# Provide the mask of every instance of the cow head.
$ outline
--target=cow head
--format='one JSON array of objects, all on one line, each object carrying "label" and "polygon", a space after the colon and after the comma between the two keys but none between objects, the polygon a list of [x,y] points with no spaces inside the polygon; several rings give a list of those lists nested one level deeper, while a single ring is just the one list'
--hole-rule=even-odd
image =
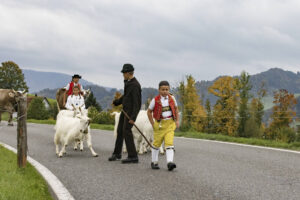
[{"label": "cow head", "polygon": [[12,89],[9,93],[8,92],[9,97],[13,98],[15,101],[20,101],[18,100],[22,97],[26,97],[27,95],[27,94],[26,90],[22,91],[16,91]]}]

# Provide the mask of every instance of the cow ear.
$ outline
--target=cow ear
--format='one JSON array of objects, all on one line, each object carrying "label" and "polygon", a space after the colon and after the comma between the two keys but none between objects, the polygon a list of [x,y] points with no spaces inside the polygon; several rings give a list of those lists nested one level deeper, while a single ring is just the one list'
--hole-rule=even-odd
[{"label": "cow ear", "polygon": [[14,98],[15,97],[15,93],[14,92],[10,92],[8,93],[9,97]]}]

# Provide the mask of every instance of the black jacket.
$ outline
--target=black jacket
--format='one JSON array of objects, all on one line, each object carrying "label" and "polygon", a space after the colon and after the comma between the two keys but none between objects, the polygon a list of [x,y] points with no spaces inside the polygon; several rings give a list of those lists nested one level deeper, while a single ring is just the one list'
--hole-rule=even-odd
[{"label": "black jacket", "polygon": [[113,102],[115,106],[116,105],[117,106],[122,104],[123,106],[124,111],[129,115],[131,119],[135,121],[139,112],[141,108],[141,88],[140,83],[136,80],[138,79],[134,78],[128,81],[124,81],[124,92],[123,96]]}]

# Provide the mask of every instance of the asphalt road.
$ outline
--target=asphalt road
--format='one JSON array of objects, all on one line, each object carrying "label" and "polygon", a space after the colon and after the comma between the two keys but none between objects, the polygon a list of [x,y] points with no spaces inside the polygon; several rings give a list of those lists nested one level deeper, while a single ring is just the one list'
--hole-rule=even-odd
[{"label": "asphalt road", "polygon": [[[190,140],[179,138],[175,139],[176,152],[175,159],[178,168],[171,172],[167,171],[165,156],[160,156],[160,170],[154,172],[150,167],[151,157],[150,153],[140,156],[140,164],[125,165],[118,162],[107,162],[108,157],[112,154],[114,142],[113,133],[109,131],[92,130],[93,146],[99,157],[94,158],[86,147],[83,152],[74,151],[71,147],[67,147],[67,157],[57,158],[53,141],[54,133],[53,126],[48,125],[28,124],[28,135],[29,155],[51,170],[62,182],[74,197],[79,200],[89,199],[93,200],[104,199],[114,200],[120,199],[124,200],[131,199],[166,199],[170,200],[183,199],[199,199],[203,200],[210,199],[231,199],[248,200],[252,199],[273,200],[300,200],[300,154],[232,145],[228,144],[222,144],[198,140]],[[0,125],[0,141],[10,145],[16,148],[16,127],[8,127],[3,121]]]}]

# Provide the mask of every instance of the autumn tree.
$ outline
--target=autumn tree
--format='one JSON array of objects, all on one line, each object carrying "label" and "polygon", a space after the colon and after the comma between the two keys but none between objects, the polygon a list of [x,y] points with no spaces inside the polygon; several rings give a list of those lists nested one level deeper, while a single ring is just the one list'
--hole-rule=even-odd
[{"label": "autumn tree", "polygon": [[182,106],[182,129],[186,130],[191,128],[198,131],[203,131],[204,127],[204,121],[206,117],[206,114],[202,105],[195,85],[195,81],[193,77],[189,74],[186,78],[186,85],[184,81],[180,82],[179,89],[179,101],[181,102]]},{"label": "autumn tree", "polygon": [[[114,104],[110,105],[112,106],[111,112],[121,112],[121,111],[123,107],[122,105],[116,106]],[[122,97],[122,94],[121,93],[117,91],[115,94],[114,99],[114,100],[118,99]]]},{"label": "autumn tree", "polygon": [[268,130],[268,137],[271,139],[276,139],[284,141],[290,140],[291,136],[287,136],[286,133],[289,134],[293,130],[290,130],[289,126],[296,114],[294,110],[294,108],[297,103],[297,101],[294,95],[295,94],[290,93],[286,90],[285,89],[281,89],[281,90],[274,92],[274,102],[273,100],[274,105],[272,111],[271,119],[272,121]]},{"label": "autumn tree", "polygon": [[7,61],[2,63],[2,66],[0,66],[0,88],[7,89],[21,90],[25,90],[28,91],[28,87],[24,79],[24,75],[22,72],[22,71],[17,64],[11,61]]},{"label": "autumn tree", "polygon": [[237,86],[239,90],[240,101],[239,104],[239,108],[238,115],[239,113],[238,124],[238,135],[242,137],[245,137],[245,126],[248,119],[249,121],[250,115],[248,105],[249,98],[251,98],[250,90],[252,89],[252,86],[250,82],[250,75],[244,71],[243,71],[239,79],[237,79]]},{"label": "autumn tree", "polygon": [[232,136],[236,134],[236,132],[238,124],[236,118],[238,100],[239,92],[237,86],[237,79],[229,76],[223,76],[225,77],[221,77],[215,81],[213,85],[209,87],[209,92],[215,95],[218,99],[214,107],[213,115],[215,128],[217,133],[227,134],[228,135]]}]

